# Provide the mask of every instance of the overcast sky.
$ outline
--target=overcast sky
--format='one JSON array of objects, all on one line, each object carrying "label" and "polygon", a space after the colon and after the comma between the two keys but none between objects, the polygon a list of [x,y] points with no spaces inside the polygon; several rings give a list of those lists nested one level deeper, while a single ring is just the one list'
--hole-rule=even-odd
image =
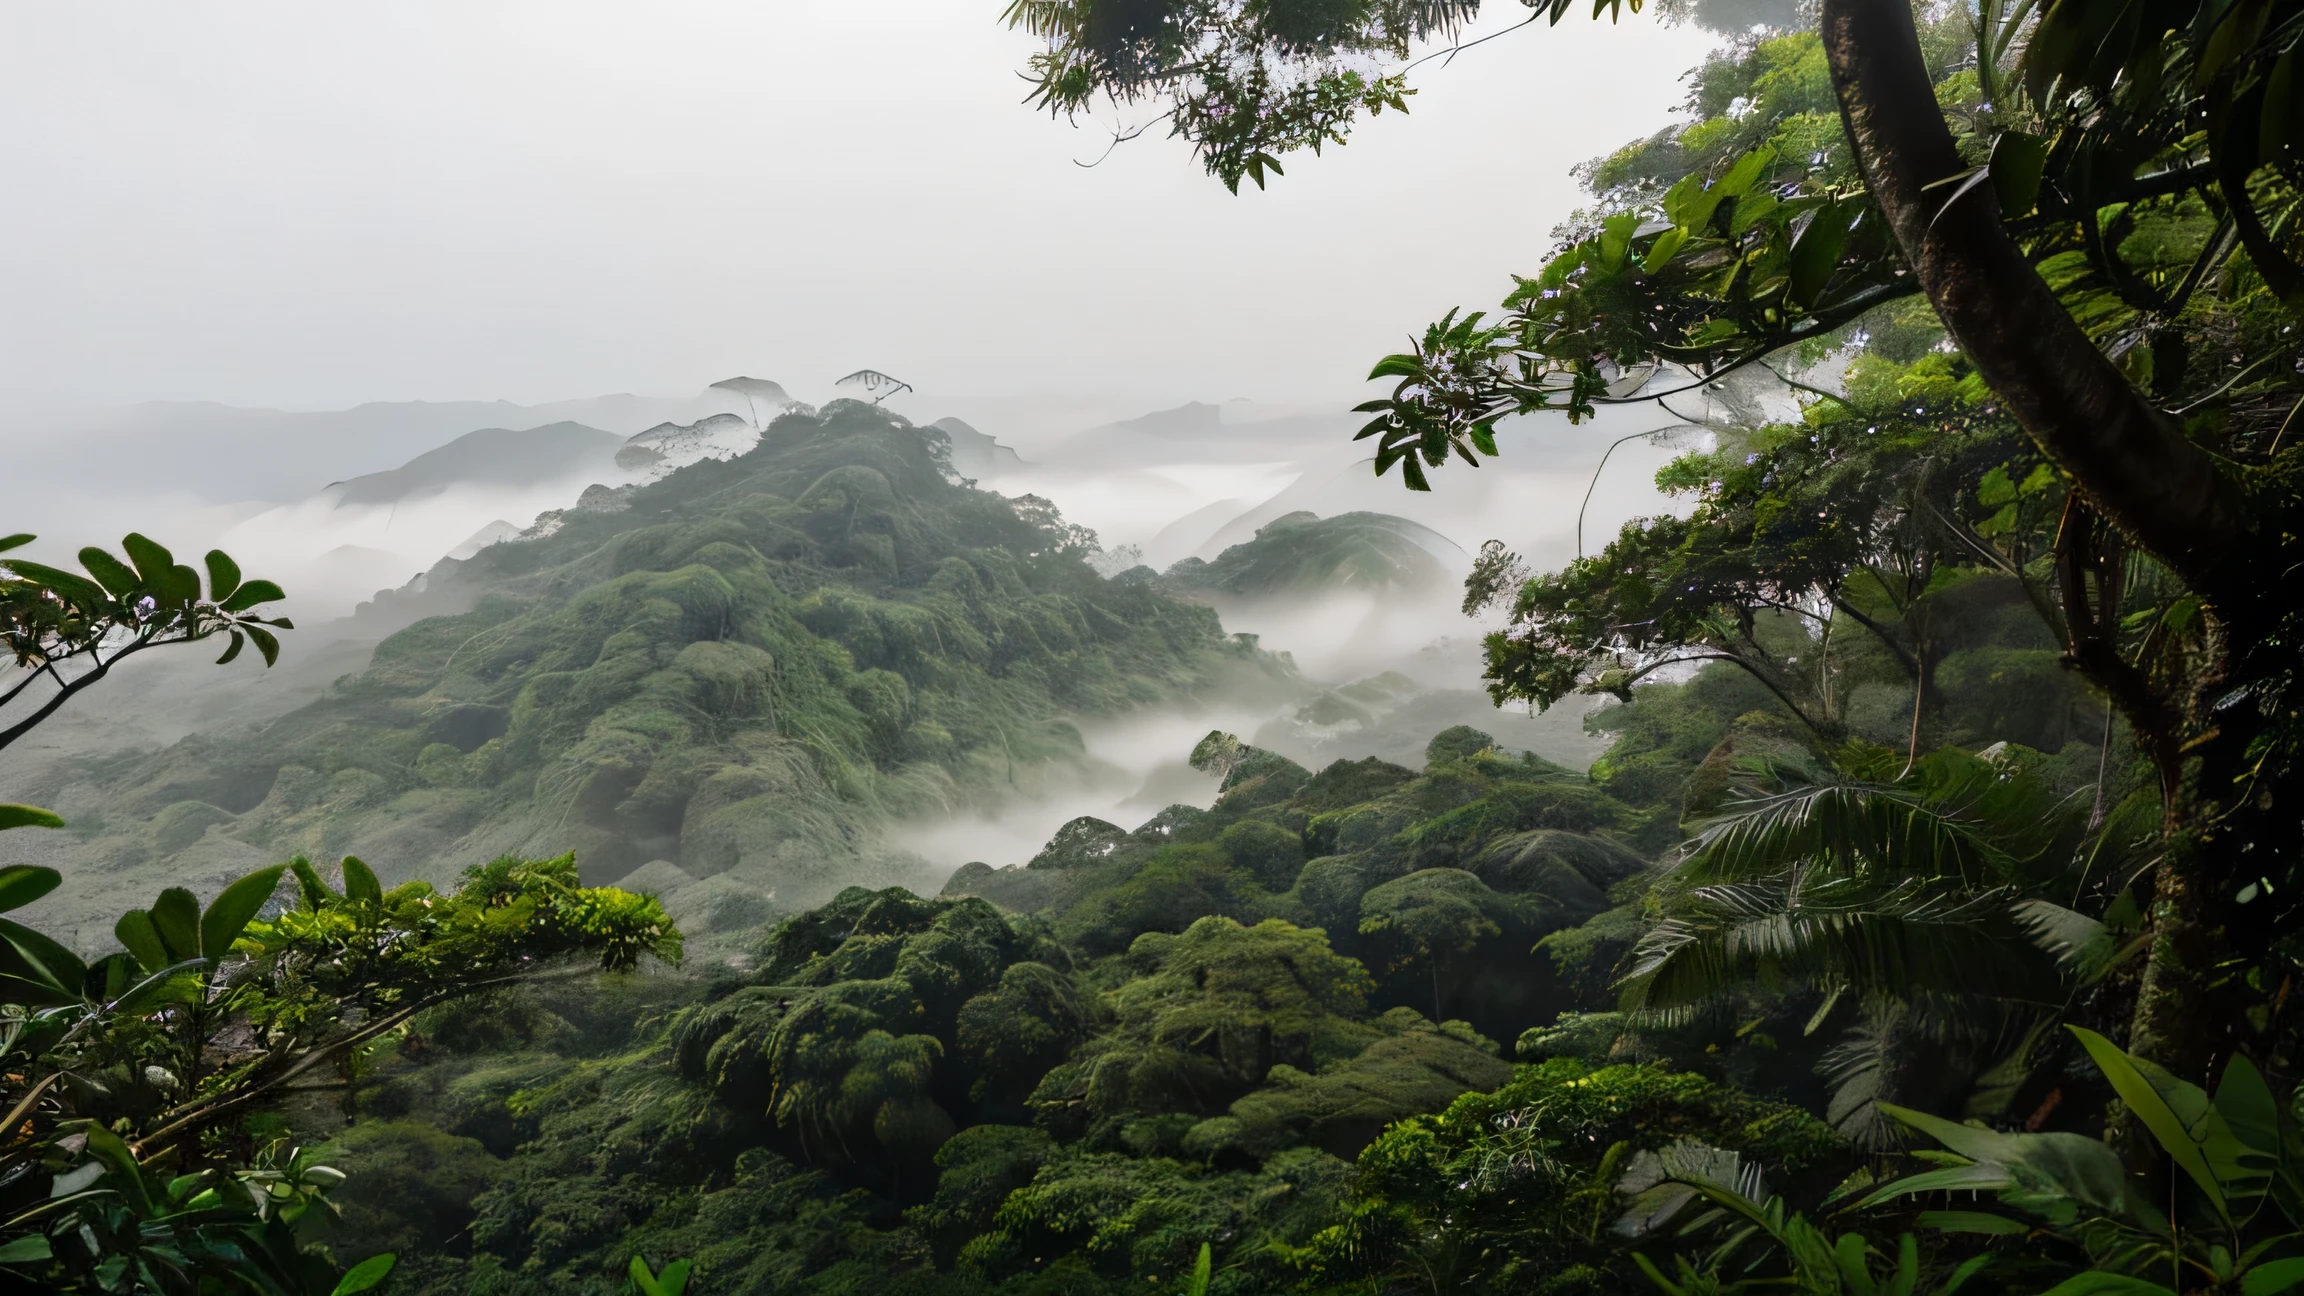
[{"label": "overcast sky", "polygon": [[[1173,142],[1142,139],[1091,170],[1110,122],[1075,129],[1023,108],[1017,72],[1032,43],[998,25],[1001,0],[558,0],[364,4],[119,2],[0,5],[0,267],[0,391],[13,399],[197,399],[309,409],[406,398],[550,400],[612,392],[683,393],[739,371],[776,379],[817,400],[835,376],[866,365],[899,374],[927,393],[1324,401],[1352,391],[1372,360],[1450,305],[1491,306],[1514,271],[1533,272],[1576,194],[1569,167],[1664,125],[1709,37],[1644,20],[1531,29],[1418,73],[1414,116],[1367,122],[1347,149],[1295,160],[1270,192],[1231,197]],[[1484,29],[1520,19],[1521,6],[1492,0]]]}]

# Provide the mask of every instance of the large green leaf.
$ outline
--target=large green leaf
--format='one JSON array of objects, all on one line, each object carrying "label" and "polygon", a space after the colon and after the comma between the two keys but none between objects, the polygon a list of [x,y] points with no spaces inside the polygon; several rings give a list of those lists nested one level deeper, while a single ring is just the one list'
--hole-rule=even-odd
[{"label": "large green leaf", "polygon": [[101,608],[111,602],[111,596],[98,583],[66,571],[21,559],[7,560],[6,565],[20,576],[54,592],[72,602],[91,608]]},{"label": "large green leaf", "polygon": [[212,959],[219,959],[230,953],[232,944],[275,891],[288,866],[276,865],[241,878],[225,889],[209,906],[200,923],[200,955]]},{"label": "large green leaf", "polygon": [[244,611],[261,603],[281,600],[285,597],[284,592],[275,583],[264,580],[250,580],[240,585],[231,596],[219,602],[218,606],[225,611],[234,612]]},{"label": "large green leaf", "polygon": [[[2066,1027],[2075,1035],[2125,1103],[2173,1160],[2200,1188],[2229,1228],[2231,1221],[2229,1205],[2221,1183],[2192,1127],[2204,1116],[2196,1112],[2191,1120],[2178,1112],[2136,1059],[2096,1032],[2074,1025]],[[2199,1095],[2198,1107],[2220,1127],[2222,1123],[2197,1087],[2185,1086]],[[2190,1098],[2178,1091],[2179,1102]]]},{"label": "large green leaf", "polygon": [[211,600],[220,603],[228,599],[237,591],[243,580],[242,572],[235,561],[221,550],[211,550],[204,558],[209,577],[209,596]]},{"label": "large green leaf", "polygon": [[102,1124],[92,1124],[87,1128],[86,1147],[91,1157],[105,1166],[107,1171],[105,1178],[139,1219],[150,1220],[157,1212],[139,1163],[124,1141]]},{"label": "large green leaf", "polygon": [[2174,1291],[2161,1285],[2122,1274],[2092,1270],[2067,1279],[2045,1292],[2042,1296],[2179,1296]]},{"label": "large green leaf", "polygon": [[2279,1126],[2279,1105],[2263,1075],[2245,1055],[2236,1052],[2229,1058],[2213,1104],[2238,1146],[2229,1169],[2216,1167],[2228,1190],[2253,1194],[2269,1186],[2270,1176],[2282,1165],[2282,1143]]},{"label": "large green leaf", "polygon": [[381,903],[383,890],[375,874],[362,860],[352,856],[345,856],[342,862],[343,881],[346,898],[356,903]]},{"label": "large green leaf", "polygon": [[7,947],[0,963],[10,965],[1,968],[51,996],[55,1003],[76,1002],[82,998],[87,974],[87,966],[75,953],[43,934],[10,920],[0,919],[0,946]]},{"label": "large green leaf", "polygon": [[387,1278],[396,1264],[396,1254],[384,1253],[362,1261],[347,1272],[332,1290],[330,1296],[348,1296],[375,1288]]},{"label": "large green leaf", "polygon": [[[2066,1195],[2104,1211],[2117,1210],[2123,1199],[2124,1172],[2117,1155],[2100,1141],[2069,1133],[2009,1134],[1960,1123],[1883,1102],[1877,1106],[1884,1115],[1933,1138],[1948,1149],[1979,1164],[2027,1167],[2056,1185]],[[1867,1204],[1894,1194],[1885,1189],[1868,1199]]]},{"label": "large green leaf", "polygon": [[27,827],[62,828],[66,822],[53,812],[33,806],[9,803],[0,803],[0,830]]},{"label": "large green leaf", "polygon": [[131,533],[122,540],[123,547],[134,564],[144,586],[158,588],[166,583],[170,571],[175,565],[174,557],[168,549],[140,533]]},{"label": "large green leaf", "polygon": [[201,580],[199,572],[186,564],[173,564],[163,575],[160,587],[162,592],[168,599],[186,604],[196,603],[200,600]]},{"label": "large green leaf", "polygon": [[17,909],[35,901],[55,890],[61,884],[61,874],[56,870],[40,866],[16,864],[0,867],[0,912]]},{"label": "large green leaf", "polygon": [[2259,1264],[2248,1270],[2242,1277],[2241,1290],[2244,1296],[2277,1296],[2304,1285],[2304,1258],[2287,1258]]},{"label": "large green leaf", "polygon": [[114,932],[116,938],[146,972],[156,972],[171,964],[168,948],[150,913],[144,909],[126,911],[116,922]]},{"label": "large green leaf", "polygon": [[100,547],[90,546],[79,551],[78,558],[84,568],[115,597],[125,600],[137,591],[143,583],[134,570]]},{"label": "large green leaf", "polygon": [[2030,1232],[2034,1225],[2015,1219],[1986,1212],[1968,1211],[1922,1211],[1916,1221],[1922,1227],[1940,1231],[1995,1235],[2018,1235]]},{"label": "large green leaf", "polygon": [[171,963],[200,957],[200,911],[197,899],[188,889],[177,887],[164,890],[149,911],[152,921],[166,948],[167,961]]},{"label": "large green leaf", "polygon": [[289,866],[297,880],[302,907],[309,911],[316,911],[330,900],[336,898],[337,894],[325,881],[307,858],[299,856],[290,861]]}]

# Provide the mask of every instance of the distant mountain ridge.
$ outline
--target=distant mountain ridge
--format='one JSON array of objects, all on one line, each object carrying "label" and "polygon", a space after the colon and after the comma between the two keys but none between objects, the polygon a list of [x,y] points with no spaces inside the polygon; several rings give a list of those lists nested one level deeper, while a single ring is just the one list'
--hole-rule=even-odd
[{"label": "distant mountain ridge", "polygon": [[516,487],[532,486],[586,472],[612,471],[618,449],[628,442],[616,434],[569,421],[521,429],[487,428],[469,432],[440,447],[422,453],[400,467],[329,484],[338,505],[379,504],[435,493],[453,486]]}]

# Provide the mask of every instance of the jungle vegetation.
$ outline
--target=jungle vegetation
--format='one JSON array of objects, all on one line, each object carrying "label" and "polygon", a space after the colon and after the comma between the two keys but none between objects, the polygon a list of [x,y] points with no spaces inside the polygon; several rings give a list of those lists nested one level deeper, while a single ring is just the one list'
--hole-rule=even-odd
[{"label": "jungle vegetation", "polygon": [[[1658,479],[1685,504],[1544,573],[1498,542],[1480,553],[1465,604],[1501,617],[1487,660],[1498,703],[1590,701],[1608,753],[1580,771],[1448,726],[1412,765],[1350,758],[1315,769],[1221,731],[1187,753],[1213,794],[1132,825],[1075,819],[1028,859],[968,864],[937,888],[874,884],[871,830],[912,807],[966,805],[1079,750],[1067,721],[1288,670],[1177,593],[1199,582],[1331,579],[1407,554],[1381,523],[1280,527],[1199,570],[1097,576],[1094,536],[957,480],[939,434],[851,402],[778,420],[755,450],[571,512],[440,575],[472,600],[387,640],[369,669],[260,733],[60,770],[0,824],[70,835],[73,869],[243,861],[214,887],[167,889],[84,954],[40,929],[68,878],[30,865],[0,871],[0,1072],[0,1283],[72,1291],[1199,1293],[2278,1293],[2304,1286],[2304,1136],[2297,1091],[2292,558],[2298,234],[2294,3],[1824,3],[1814,30],[1772,5],[1691,7],[1736,35],[1690,79],[1689,122],[1591,163],[1591,202],[1495,316],[1453,314],[1377,365],[1376,464],[1414,488],[1604,402],[1652,401],[1713,434]],[[1407,109],[1410,42],[1461,31],[1477,0],[1017,0],[1041,106],[1076,111],[1102,95],[1160,105],[1220,180],[1273,182],[1288,150],[1340,142],[1358,112]],[[229,558],[196,573],[140,538],[75,573],[13,562],[0,607],[28,675],[70,647],[242,634],[274,657]]]}]

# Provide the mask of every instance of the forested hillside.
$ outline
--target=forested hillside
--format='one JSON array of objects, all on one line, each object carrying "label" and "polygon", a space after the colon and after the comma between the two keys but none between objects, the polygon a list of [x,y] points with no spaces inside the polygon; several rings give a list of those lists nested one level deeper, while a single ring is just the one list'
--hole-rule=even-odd
[{"label": "forested hillside", "polygon": [[1043,501],[1016,503],[961,485],[950,468],[947,437],[853,401],[784,417],[744,456],[706,460],[646,486],[596,494],[520,538],[434,569],[424,598],[470,609],[425,619],[382,642],[367,669],[337,681],[320,700],[253,733],[197,736],[153,754],[54,766],[17,793],[55,807],[73,826],[45,860],[67,869],[68,884],[37,913],[95,937],[120,886],[155,877],[209,886],[293,854],[371,859],[389,882],[417,875],[444,884],[466,865],[501,856],[576,853],[590,882],[615,882],[641,867],[692,935],[738,929],[869,879],[934,887],[913,862],[880,850],[876,829],[893,819],[990,805],[1082,755],[1075,721],[1257,682],[1291,687],[1283,665],[1225,637],[1214,615],[1141,581],[1102,581],[1085,562],[1095,538],[1067,527]]}]

